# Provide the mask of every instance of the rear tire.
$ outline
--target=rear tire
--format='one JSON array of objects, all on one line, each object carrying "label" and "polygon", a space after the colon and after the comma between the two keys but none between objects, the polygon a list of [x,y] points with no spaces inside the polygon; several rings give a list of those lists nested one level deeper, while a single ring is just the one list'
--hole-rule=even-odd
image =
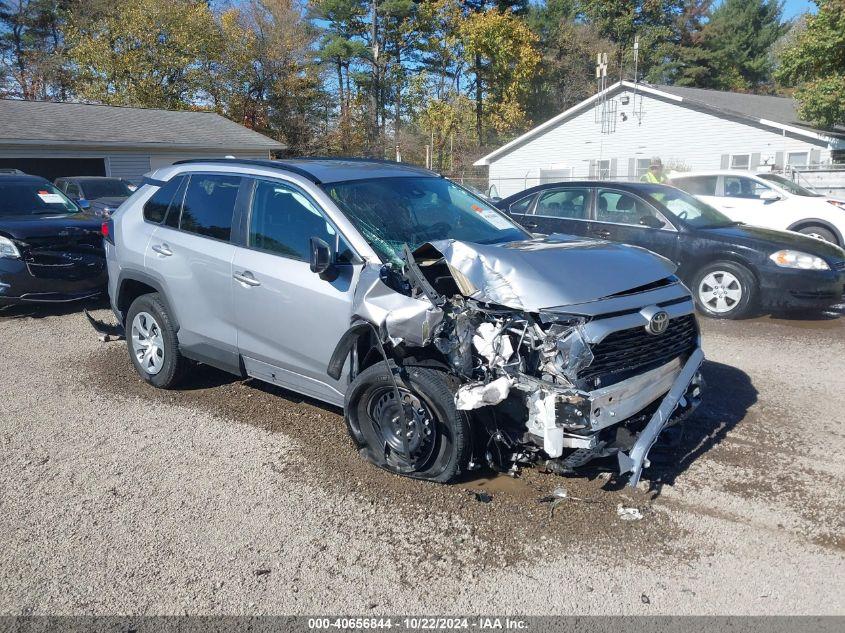
[{"label": "rear tire", "polygon": [[183,377],[188,361],[180,353],[178,340],[171,315],[158,293],[151,293],[136,298],[128,310],[125,329],[127,345],[131,361],[140,377],[146,382],[158,388],[167,389],[175,387]]},{"label": "rear tire", "polygon": [[838,241],[834,233],[827,228],[821,226],[814,225],[801,228],[798,232],[805,235],[838,245]]},{"label": "rear tire", "polygon": [[412,367],[395,376],[409,430],[408,445],[411,455],[409,460],[402,437],[404,429],[389,368],[383,361],[362,371],[351,383],[345,399],[345,417],[349,433],[356,445],[368,460],[391,472],[410,477],[443,483],[452,482],[467,470],[471,453],[470,427],[466,415],[455,408],[453,382],[445,372],[428,368]]},{"label": "rear tire", "polygon": [[719,261],[704,267],[696,276],[692,288],[696,305],[700,312],[710,317],[720,319],[736,319],[746,317],[754,308],[758,291],[758,284],[752,272],[742,265],[727,261]]}]

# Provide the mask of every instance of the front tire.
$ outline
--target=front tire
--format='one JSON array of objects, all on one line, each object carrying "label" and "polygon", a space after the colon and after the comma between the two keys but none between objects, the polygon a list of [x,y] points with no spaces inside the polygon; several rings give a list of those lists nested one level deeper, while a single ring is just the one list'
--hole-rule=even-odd
[{"label": "front tire", "polygon": [[798,232],[805,235],[838,245],[838,240],[832,231],[825,227],[813,225],[814,226],[808,226],[801,228]]},{"label": "front tire", "polygon": [[708,265],[699,272],[694,281],[692,290],[697,308],[707,316],[720,319],[737,319],[747,316],[754,307],[757,294],[757,282],[752,272],[743,266],[733,262],[721,261]]},{"label": "front tire", "polygon": [[[389,368],[383,361],[362,371],[351,383],[345,399],[345,417],[349,433],[356,445],[368,460],[391,472],[409,477],[444,483],[452,482],[467,470],[471,451],[470,427],[466,415],[455,408],[453,384],[445,372],[428,368],[410,367],[395,376],[401,403],[397,399]],[[399,406],[406,414],[407,433],[401,417]]]},{"label": "front tire", "polygon": [[135,298],[128,311],[126,321],[126,339],[130,358],[139,376],[146,382],[158,388],[167,389],[175,387],[182,378],[188,362],[181,354],[172,317],[158,293],[151,293]]}]

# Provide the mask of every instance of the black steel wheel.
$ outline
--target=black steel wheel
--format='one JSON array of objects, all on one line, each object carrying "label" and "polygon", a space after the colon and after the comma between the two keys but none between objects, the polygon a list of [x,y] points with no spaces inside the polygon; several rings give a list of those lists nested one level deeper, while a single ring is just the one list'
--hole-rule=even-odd
[{"label": "black steel wheel", "polygon": [[351,384],[346,394],[345,417],[350,435],[365,457],[382,468],[401,475],[440,482],[451,482],[467,469],[471,451],[470,429],[466,414],[457,410],[454,401],[453,382],[445,372],[427,368],[410,368],[391,377],[390,368],[383,361],[362,371]]}]

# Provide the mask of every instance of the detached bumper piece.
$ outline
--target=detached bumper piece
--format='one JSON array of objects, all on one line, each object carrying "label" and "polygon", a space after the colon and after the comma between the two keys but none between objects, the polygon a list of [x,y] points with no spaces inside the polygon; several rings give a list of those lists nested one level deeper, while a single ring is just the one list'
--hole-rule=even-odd
[{"label": "detached bumper piece", "polygon": [[636,487],[640,479],[643,468],[648,465],[647,457],[649,452],[660,434],[669,424],[673,414],[688,394],[698,373],[704,358],[703,351],[699,347],[693,353],[685,364],[671,388],[646,426],[639,435],[634,445],[627,454],[620,451],[617,455],[620,474],[631,473],[628,484],[632,487]]}]

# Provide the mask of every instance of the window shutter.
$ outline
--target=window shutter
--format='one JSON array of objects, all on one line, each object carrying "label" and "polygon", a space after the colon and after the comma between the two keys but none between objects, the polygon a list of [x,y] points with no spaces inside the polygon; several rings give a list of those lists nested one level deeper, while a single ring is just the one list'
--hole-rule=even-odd
[{"label": "window shutter", "polygon": [[611,179],[615,179],[617,175],[618,165],[618,161],[616,158],[612,158],[610,164],[610,177]]},{"label": "window shutter", "polygon": [[628,158],[628,170],[627,175],[629,179],[633,181],[637,179],[636,162],[636,158]]},{"label": "window shutter", "polygon": [[821,162],[821,149],[811,149],[809,157],[809,165],[819,165]]},{"label": "window shutter", "polygon": [[730,165],[730,155],[728,154],[722,154],[721,157],[721,169],[729,169]]},{"label": "window shutter", "polygon": [[761,153],[752,153],[750,160],[750,169],[755,170],[760,165],[761,159]]},{"label": "window shutter", "polygon": [[780,169],[783,169],[785,165],[784,160],[785,159],[784,152],[778,151],[775,156],[775,166]]},{"label": "window shutter", "polygon": [[596,178],[597,172],[597,161],[595,160],[590,160],[589,165],[589,177],[592,178]]}]

